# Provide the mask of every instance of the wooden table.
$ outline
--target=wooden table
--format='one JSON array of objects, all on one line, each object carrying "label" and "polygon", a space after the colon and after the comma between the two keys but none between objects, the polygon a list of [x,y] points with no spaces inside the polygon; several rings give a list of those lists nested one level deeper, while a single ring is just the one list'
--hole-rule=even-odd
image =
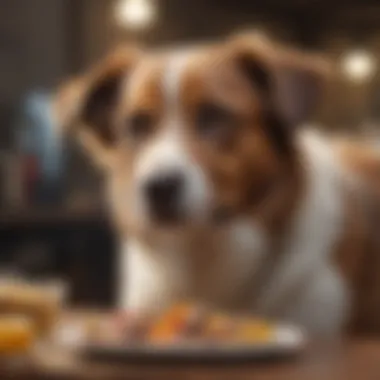
[{"label": "wooden table", "polygon": [[39,379],[50,380],[83,380],[102,379],[106,380],[133,379],[149,379],[153,378],[162,379],[184,380],[235,379],[278,380],[380,380],[380,341],[365,341],[353,340],[345,342],[311,347],[298,357],[290,360],[280,362],[252,363],[236,365],[210,365],[202,364],[196,365],[173,363],[175,364],[109,364],[85,361],[71,354],[57,351],[42,352],[38,355],[28,364],[13,368],[0,367],[0,380],[35,380]]}]

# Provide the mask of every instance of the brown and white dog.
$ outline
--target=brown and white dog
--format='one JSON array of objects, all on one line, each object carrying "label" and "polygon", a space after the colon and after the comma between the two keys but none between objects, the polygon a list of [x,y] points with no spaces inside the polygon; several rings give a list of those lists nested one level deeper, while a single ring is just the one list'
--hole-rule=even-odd
[{"label": "brown and white dog", "polygon": [[139,313],[156,312],[179,299],[192,299],[230,309],[247,311],[300,324],[312,333],[334,335],[345,329],[380,332],[380,243],[376,233],[380,163],[376,154],[364,154],[364,149],[346,144],[329,143],[315,133],[297,127],[307,119],[317,100],[321,89],[323,65],[314,59],[250,36],[241,36],[221,43],[184,49],[173,49],[146,52],[127,48],[112,55],[89,73],[68,83],[58,95],[58,112],[62,123],[79,133],[86,148],[105,172],[110,205],[123,245],[120,256],[120,305]]}]

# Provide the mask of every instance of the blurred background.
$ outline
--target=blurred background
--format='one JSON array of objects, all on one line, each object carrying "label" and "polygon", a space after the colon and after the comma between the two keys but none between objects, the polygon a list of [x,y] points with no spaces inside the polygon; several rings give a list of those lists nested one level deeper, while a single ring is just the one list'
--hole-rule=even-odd
[{"label": "blurred background", "polygon": [[113,303],[115,253],[117,244],[105,210],[100,176],[91,166],[74,143],[59,141],[54,133],[54,121],[50,112],[51,96],[56,86],[69,76],[82,71],[122,41],[137,40],[150,45],[192,42],[218,38],[240,30],[255,30],[281,41],[324,54],[333,61],[337,69],[337,75],[331,82],[316,121],[328,132],[357,136],[364,135],[376,139],[380,122],[380,87],[378,67],[380,56],[380,5],[379,1],[351,0],[287,0],[246,1],[232,0],[0,0],[0,270],[7,274],[16,274],[33,278],[58,278],[69,282],[71,304],[106,306]]}]

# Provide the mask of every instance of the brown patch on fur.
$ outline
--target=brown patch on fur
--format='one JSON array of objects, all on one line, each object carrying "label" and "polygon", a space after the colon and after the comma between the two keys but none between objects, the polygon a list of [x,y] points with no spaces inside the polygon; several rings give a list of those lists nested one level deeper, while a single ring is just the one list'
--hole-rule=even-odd
[{"label": "brown patch on fur", "polygon": [[266,95],[270,96],[271,106],[275,106],[283,121],[291,128],[305,121],[316,111],[332,72],[329,62],[314,54],[307,53],[277,44],[275,41],[270,41],[261,35],[253,34],[242,34],[231,40],[231,49],[236,56],[240,56],[241,61],[255,83],[266,90]]},{"label": "brown patch on fur", "polygon": [[132,74],[131,80],[129,84],[125,89],[127,93],[125,91],[121,93],[121,100],[117,112],[124,116],[141,111],[151,112],[157,116],[162,116],[162,112],[164,108],[164,102],[162,88],[162,79],[164,71],[164,62],[156,57],[150,59],[147,57],[136,69]]},{"label": "brown patch on fur", "polygon": [[[216,208],[220,207],[227,213],[235,214],[247,211],[247,206],[257,205],[283,180],[282,176],[293,164],[293,157],[286,157],[279,154],[268,132],[265,104],[261,91],[255,90],[255,84],[251,84],[238,65],[235,57],[230,50],[222,49],[216,49],[190,65],[184,74],[180,96],[181,104],[188,118],[188,144],[191,152],[212,182],[216,192],[217,200]],[[197,120],[197,115],[203,104],[213,104],[231,114],[231,119],[218,131],[209,138],[202,137],[198,129]]]},{"label": "brown patch on fur", "polygon": [[347,168],[355,173],[359,178],[363,180],[380,195],[380,153],[368,144],[362,143],[340,142],[337,145],[337,150],[343,163]]},{"label": "brown patch on fur", "polygon": [[349,194],[347,197],[347,210],[345,230],[337,250],[337,258],[338,264],[348,284],[351,298],[351,308],[346,331],[350,334],[370,335],[375,336],[380,334],[380,278],[379,274],[380,264],[380,240],[377,228],[380,222],[380,203],[378,199],[368,197],[368,195]]},{"label": "brown patch on fur", "polygon": [[57,91],[54,104],[56,118],[61,130],[78,135],[82,143],[97,164],[106,169],[112,165],[113,157],[113,146],[116,132],[111,120],[118,100],[118,88],[122,77],[126,77],[128,72],[138,60],[141,52],[134,47],[123,47],[116,50],[84,75],[70,80]]},{"label": "brown patch on fur", "polygon": [[347,328],[349,333],[367,335],[380,335],[380,237],[378,229],[380,222],[380,155],[365,144],[356,144],[349,142],[338,142],[337,149],[344,166],[359,179],[360,185],[346,195],[347,212],[344,233],[338,246],[337,255],[338,264],[348,283],[352,298],[350,317]]}]

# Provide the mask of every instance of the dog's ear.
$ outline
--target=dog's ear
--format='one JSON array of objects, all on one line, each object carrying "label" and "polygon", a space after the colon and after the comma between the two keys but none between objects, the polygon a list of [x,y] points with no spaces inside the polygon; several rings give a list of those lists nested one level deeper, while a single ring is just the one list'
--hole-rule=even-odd
[{"label": "dog's ear", "polygon": [[293,127],[306,121],[311,117],[321,99],[329,72],[329,65],[320,57],[305,54],[278,46],[273,42],[260,35],[254,34],[245,34],[233,37],[229,42],[232,53],[240,66],[255,88],[260,91],[271,107],[274,107],[287,126]]},{"label": "dog's ear", "polygon": [[114,112],[118,104],[119,92],[123,83],[127,80],[128,74],[136,62],[139,56],[139,51],[135,48],[122,48],[107,57],[98,65],[89,72],[81,77],[72,79],[66,83],[58,90],[55,100],[55,113],[60,132],[76,133],[95,160],[103,165],[107,165],[112,156],[112,149],[115,145],[117,136],[115,127],[113,123]]}]

